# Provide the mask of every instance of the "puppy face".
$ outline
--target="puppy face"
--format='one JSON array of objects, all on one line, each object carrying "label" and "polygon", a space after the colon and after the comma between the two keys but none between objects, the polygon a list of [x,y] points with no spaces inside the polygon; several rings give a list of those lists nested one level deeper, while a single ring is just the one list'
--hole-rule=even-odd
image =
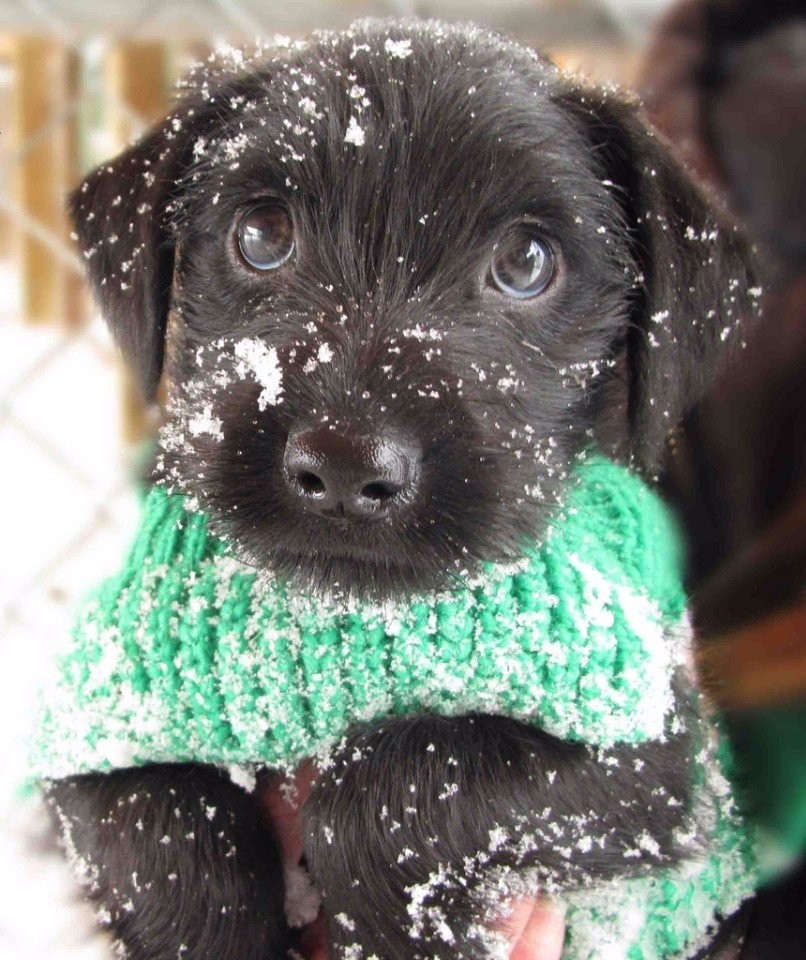
[{"label": "puppy face", "polygon": [[744,311],[747,279],[737,242],[711,225],[704,204],[628,107],[604,94],[581,90],[531,53],[473,30],[386,22],[324,37],[198,79],[167,122],[113,164],[93,173],[73,200],[75,220],[103,306],[147,393],[154,390],[164,363],[170,400],[161,467],[170,481],[199,500],[248,561],[307,587],[383,597],[440,586],[481,562],[517,555],[525,539],[537,536],[577,453],[595,441],[654,468],[666,434],[706,379],[719,343]]}]

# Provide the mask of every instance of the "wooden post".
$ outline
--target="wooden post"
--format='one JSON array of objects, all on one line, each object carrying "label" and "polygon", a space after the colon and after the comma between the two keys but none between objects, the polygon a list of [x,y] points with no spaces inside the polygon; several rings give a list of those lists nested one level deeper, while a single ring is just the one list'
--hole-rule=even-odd
[{"label": "wooden post", "polygon": [[[118,148],[122,149],[140,134],[145,127],[156,120],[167,111],[169,82],[168,77],[169,62],[165,44],[159,41],[136,40],[116,42],[110,49],[106,61],[105,75],[111,98],[109,109],[111,131]],[[136,443],[150,434],[154,428],[148,417],[139,390],[128,369],[124,369],[122,383],[123,436],[128,443]]]},{"label": "wooden post", "polygon": [[168,75],[168,58],[165,44],[160,41],[142,40],[116,42],[110,47],[106,62],[106,77],[112,100],[110,107],[113,135],[121,149],[142,131],[132,119],[137,118],[143,126],[153,123],[167,110],[169,82]]},{"label": "wooden post", "polygon": [[[83,301],[79,262],[71,266],[69,232],[65,203],[67,191],[74,186],[77,178],[77,113],[72,109],[78,89],[78,60],[75,50],[56,39],[20,36],[11,43],[15,76],[14,115],[14,148],[19,154],[16,172],[15,206],[18,216],[13,218],[21,281],[21,308],[23,316],[31,322],[77,323],[81,318]],[[61,258],[47,241],[48,237],[69,254]]]},{"label": "wooden post", "polygon": [[[13,38],[6,34],[0,34],[0,69],[3,75],[3,88],[7,84],[10,92],[12,84],[5,79],[8,74],[13,78],[14,60],[14,47]],[[0,209],[0,261],[11,260],[15,255],[13,231],[12,223],[5,212]],[[0,195],[13,195],[13,181],[12,172],[4,165],[13,149],[13,143],[0,142],[0,165]],[[14,120],[14,104],[10,95],[6,96],[4,88],[0,93],[0,137],[3,131],[8,131],[13,134]]]}]

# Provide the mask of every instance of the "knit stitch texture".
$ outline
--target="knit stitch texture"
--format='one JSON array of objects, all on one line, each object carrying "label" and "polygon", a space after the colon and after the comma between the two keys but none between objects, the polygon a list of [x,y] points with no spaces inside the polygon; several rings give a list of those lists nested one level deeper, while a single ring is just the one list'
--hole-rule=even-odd
[{"label": "knit stitch texture", "polygon": [[[155,487],[147,497],[141,527],[121,572],[103,583],[80,612],[71,647],[61,661],[58,682],[47,695],[33,761],[34,776],[46,778],[160,761],[293,766],[302,758],[327,752],[355,721],[430,711],[453,716],[475,711],[510,715],[562,737],[602,747],[661,738],[672,714],[671,676],[683,657],[686,634],[685,603],[675,529],[660,499],[630,471],[594,455],[582,462],[544,539],[512,565],[488,565],[481,573],[444,593],[381,605],[300,596],[235,559],[231,545],[212,533],[207,516],[190,510],[184,498]],[[714,812],[713,854],[679,872],[617,884],[603,894],[589,891],[572,900],[566,957],[587,960],[618,955],[638,960],[689,956],[720,911],[728,912],[753,890],[752,856],[745,829],[735,815],[729,789],[715,762],[702,765],[700,792]]]},{"label": "knit stitch texture", "polygon": [[188,511],[185,499],[155,487],[148,496],[140,530],[121,572],[104,583],[79,614],[72,649],[62,661],[61,683],[48,699],[38,772],[52,776],[154,761],[195,761],[228,764],[256,761],[287,765],[323,750],[340,738],[352,721],[431,710],[449,715],[478,711],[509,714],[560,736],[602,746],[659,737],[672,702],[669,677],[680,656],[676,631],[686,604],[679,577],[675,531],[661,502],[636,476],[605,460],[587,461],[545,540],[516,565],[491,565],[478,577],[446,593],[383,606],[293,596],[277,581],[265,579],[233,558],[230,546],[210,533],[207,516]]}]

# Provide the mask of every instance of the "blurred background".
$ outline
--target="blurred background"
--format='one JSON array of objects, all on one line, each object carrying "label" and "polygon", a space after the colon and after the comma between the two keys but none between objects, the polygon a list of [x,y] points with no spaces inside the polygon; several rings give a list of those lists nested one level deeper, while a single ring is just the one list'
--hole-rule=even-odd
[{"label": "blurred background", "polygon": [[[25,737],[31,721],[35,692],[69,630],[71,608],[88,588],[116,567],[137,519],[132,479],[139,445],[153,427],[122,367],[84,288],[81,259],[71,243],[64,210],[65,194],[89,168],[117,152],[168,109],[175,81],[194,63],[219,46],[344,26],[357,17],[398,15],[470,20],[508,33],[548,53],[563,66],[598,80],[651,90],[646,65],[656,57],[664,92],[690,82],[697,48],[679,42],[696,36],[696,16],[658,45],[660,19],[668,14],[668,0],[290,0],[0,0],[0,478],[0,878],[0,960],[103,958],[108,950],[76,917],[63,867],[51,853],[33,802],[20,799],[16,789],[25,772]],[[714,175],[713,155],[691,150],[696,127],[687,90],[676,102],[655,98],[658,118],[666,118],[668,132],[705,176]],[[703,564],[703,571],[723,560],[729,538]],[[681,501],[690,496],[690,473],[680,481]],[[718,477],[712,495],[720,500]],[[708,523],[694,509],[695,522]]]}]

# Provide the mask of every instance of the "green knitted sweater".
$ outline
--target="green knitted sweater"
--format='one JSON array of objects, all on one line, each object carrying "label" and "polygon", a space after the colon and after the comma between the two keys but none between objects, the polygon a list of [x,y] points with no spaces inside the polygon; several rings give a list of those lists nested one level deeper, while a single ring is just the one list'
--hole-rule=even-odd
[{"label": "green knitted sweater", "polygon": [[[46,697],[33,762],[35,776],[46,778],[158,761],[196,761],[222,765],[265,764],[292,768],[301,758],[326,753],[355,721],[428,710],[452,716],[474,711],[508,714],[560,736],[601,746],[660,738],[672,720],[671,676],[685,653],[687,630],[675,529],[658,497],[629,471],[596,456],[583,461],[545,538],[514,565],[492,565],[448,592],[380,605],[291,595],[283,584],[237,561],[229,544],[211,532],[206,515],[191,511],[183,498],[156,487],[148,496],[140,529],[122,570],[102,585],[80,611],[70,650],[62,657],[58,681]],[[703,753],[700,795],[714,813],[713,853],[659,877],[624,882],[570,897],[568,956],[584,960],[617,956],[637,960],[689,956],[703,940],[717,913],[733,910],[753,887],[751,846],[717,762]]]}]

